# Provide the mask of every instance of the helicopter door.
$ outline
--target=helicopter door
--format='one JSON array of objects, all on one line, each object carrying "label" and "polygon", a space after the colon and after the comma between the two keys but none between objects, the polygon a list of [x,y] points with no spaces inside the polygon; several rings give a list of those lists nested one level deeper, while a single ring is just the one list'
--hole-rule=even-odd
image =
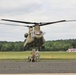
[{"label": "helicopter door", "polygon": [[31,35],[32,39],[34,36],[34,32],[32,30]]}]

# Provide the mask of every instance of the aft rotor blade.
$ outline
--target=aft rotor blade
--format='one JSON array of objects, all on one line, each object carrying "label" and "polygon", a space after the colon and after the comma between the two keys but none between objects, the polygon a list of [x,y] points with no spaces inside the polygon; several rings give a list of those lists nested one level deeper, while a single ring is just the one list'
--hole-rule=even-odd
[{"label": "aft rotor blade", "polygon": [[37,23],[29,22],[22,21],[12,20],[6,19],[2,19],[0,20],[6,21],[15,22],[19,23],[30,24],[35,24]]},{"label": "aft rotor blade", "polygon": [[21,25],[15,24],[14,24],[2,23],[0,23],[1,24],[5,25],[16,26],[28,27],[30,26]]},{"label": "aft rotor blade", "polygon": [[61,20],[59,21],[49,22],[45,23],[41,23],[40,26],[42,26],[51,24],[63,22],[67,22],[76,21],[76,20]]},{"label": "aft rotor blade", "polygon": [[66,22],[76,21],[76,20],[66,20]]}]

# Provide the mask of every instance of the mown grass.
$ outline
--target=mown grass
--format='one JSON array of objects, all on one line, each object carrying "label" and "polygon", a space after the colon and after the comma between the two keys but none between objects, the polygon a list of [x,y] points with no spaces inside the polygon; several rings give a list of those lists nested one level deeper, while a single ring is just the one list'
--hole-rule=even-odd
[{"label": "mown grass", "polygon": [[[54,59],[57,60],[67,60],[65,59],[72,60],[72,59],[76,60],[76,53],[72,52],[73,53],[65,52],[40,52],[40,59],[42,60],[46,59],[44,60],[49,60],[47,59],[51,60],[49,59],[54,60]],[[27,60],[28,56],[31,56],[31,52],[29,51],[26,51],[22,52],[0,52],[0,60]]]},{"label": "mown grass", "polygon": [[59,60],[57,59],[61,60],[61,59],[63,60],[66,59],[64,60],[68,59],[68,60],[72,59],[76,59],[76,53],[74,52],[69,53],[71,52],[41,52],[41,59],[55,59]]}]

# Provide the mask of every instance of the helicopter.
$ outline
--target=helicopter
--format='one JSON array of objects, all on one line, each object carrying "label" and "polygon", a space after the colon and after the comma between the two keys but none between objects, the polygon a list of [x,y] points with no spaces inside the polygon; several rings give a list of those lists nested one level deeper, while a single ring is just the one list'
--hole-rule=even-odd
[{"label": "helicopter", "polygon": [[[1,19],[2,21],[6,21],[19,23],[28,24],[34,24],[32,26],[26,25],[16,25],[19,26],[28,27],[28,33],[25,33],[24,36],[26,39],[24,41],[24,47],[31,47],[35,48],[33,47],[37,48],[35,47],[40,48],[45,42],[45,40],[43,36],[44,34],[43,30],[42,32],[40,28],[42,26],[58,23],[65,22],[76,21],[76,20],[62,20],[51,22],[39,22],[41,23],[33,22],[29,22],[23,21],[13,20],[5,19]],[[15,24],[14,26],[16,26]],[[12,25],[13,25],[13,24],[12,23]]]}]

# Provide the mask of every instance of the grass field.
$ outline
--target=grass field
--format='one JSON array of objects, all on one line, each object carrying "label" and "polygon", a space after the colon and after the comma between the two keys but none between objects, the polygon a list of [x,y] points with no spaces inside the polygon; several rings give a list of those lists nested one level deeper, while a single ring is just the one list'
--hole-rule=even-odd
[{"label": "grass field", "polygon": [[[57,60],[66,60],[66,59],[70,60],[75,59],[76,61],[76,53],[70,52],[72,53],[68,52],[40,52],[40,59],[42,60],[46,59],[47,61],[48,59],[51,60],[49,59],[54,60],[54,59]],[[25,51],[23,52],[0,52],[0,60],[27,60],[28,56],[31,56],[30,52],[31,53],[30,51]]]}]

